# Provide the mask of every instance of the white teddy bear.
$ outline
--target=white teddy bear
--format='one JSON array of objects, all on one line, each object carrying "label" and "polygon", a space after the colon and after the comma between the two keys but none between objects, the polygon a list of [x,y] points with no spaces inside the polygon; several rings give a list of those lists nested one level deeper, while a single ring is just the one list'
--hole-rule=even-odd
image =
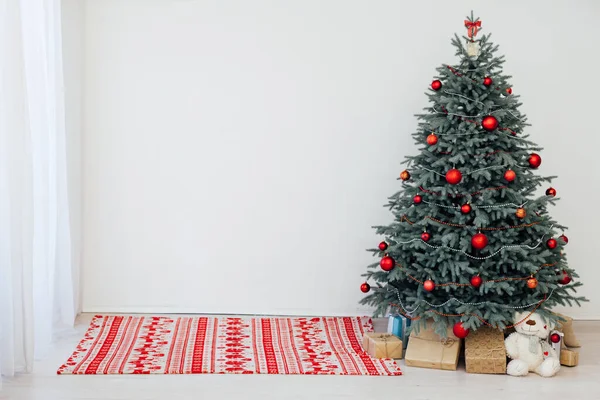
[{"label": "white teddy bear", "polygon": [[[560,359],[547,340],[549,333],[554,328],[554,324],[545,322],[540,314],[534,313],[528,317],[528,312],[522,313],[516,312],[514,316],[515,332],[509,335],[505,340],[505,345],[508,356],[512,359],[507,366],[507,374],[514,376],[526,376],[530,371],[538,374],[543,377],[552,377],[560,370]],[[518,322],[526,318],[522,323]]]}]

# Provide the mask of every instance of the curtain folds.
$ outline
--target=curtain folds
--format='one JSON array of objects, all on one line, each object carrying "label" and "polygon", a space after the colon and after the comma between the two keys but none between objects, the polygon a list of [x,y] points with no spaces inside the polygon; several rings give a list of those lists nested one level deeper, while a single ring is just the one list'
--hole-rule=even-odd
[{"label": "curtain folds", "polygon": [[72,326],[76,315],[74,264],[72,260],[67,170],[60,0],[0,0],[0,375],[11,376],[16,373],[32,371],[34,358],[43,357],[47,352],[57,330]]}]

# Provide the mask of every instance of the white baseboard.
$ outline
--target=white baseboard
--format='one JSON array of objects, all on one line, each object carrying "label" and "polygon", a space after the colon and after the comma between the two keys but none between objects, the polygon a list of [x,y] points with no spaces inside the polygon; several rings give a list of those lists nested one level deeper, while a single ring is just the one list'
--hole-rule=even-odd
[{"label": "white baseboard", "polygon": [[[315,317],[320,316],[331,316],[335,317],[348,316],[372,316],[370,310],[360,310],[353,312],[320,312],[309,309],[277,310],[272,313],[249,313],[209,312],[193,307],[166,307],[154,306],[152,307],[83,307],[82,314],[132,314],[155,315],[175,315],[179,314],[190,315],[199,315],[262,316],[280,316],[284,317],[291,316]],[[596,321],[600,320],[600,315],[598,316],[573,316],[574,321]]]},{"label": "white baseboard", "polygon": [[230,313],[232,312],[218,312],[220,311],[211,312],[193,307],[166,307],[155,306],[151,307],[83,307],[82,314],[118,314],[171,315],[175,314],[200,315],[225,315],[248,316],[302,316],[306,317],[329,316],[337,317],[346,316],[371,316],[372,312],[368,310],[360,310],[352,312],[348,312],[324,310],[305,309],[276,309],[271,312],[255,313],[243,312]]}]

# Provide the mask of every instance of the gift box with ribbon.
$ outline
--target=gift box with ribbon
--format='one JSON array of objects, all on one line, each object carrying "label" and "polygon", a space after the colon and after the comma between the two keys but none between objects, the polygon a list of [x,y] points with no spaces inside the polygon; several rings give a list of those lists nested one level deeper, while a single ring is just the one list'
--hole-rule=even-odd
[{"label": "gift box with ribbon", "polygon": [[402,341],[396,336],[386,333],[382,333],[366,332],[363,337],[363,348],[371,357],[381,359],[381,358],[400,359],[403,355],[403,350]]},{"label": "gift box with ribbon", "polygon": [[428,319],[426,329],[420,329],[418,333],[413,331],[410,336],[410,340],[407,347],[404,358],[407,366],[447,370],[456,370],[458,362],[461,346],[461,341],[453,333],[451,328],[448,329],[446,338],[440,337],[433,329],[433,321]]},{"label": "gift box with ribbon", "polygon": [[396,336],[402,340],[403,344],[403,348],[406,349],[408,342],[408,333],[407,331],[411,324],[411,320],[403,316],[397,315],[389,315],[388,320],[388,324],[387,333],[392,334]]}]

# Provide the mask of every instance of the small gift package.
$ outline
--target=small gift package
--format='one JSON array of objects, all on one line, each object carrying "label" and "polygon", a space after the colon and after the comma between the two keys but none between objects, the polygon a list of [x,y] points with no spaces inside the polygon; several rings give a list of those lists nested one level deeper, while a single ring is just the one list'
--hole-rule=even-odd
[{"label": "small gift package", "polygon": [[408,335],[407,331],[411,324],[411,320],[403,316],[399,315],[390,315],[388,318],[388,324],[387,333],[397,336],[401,340],[403,344],[403,348],[406,349],[408,342]]},{"label": "small gift package", "polygon": [[397,359],[401,359],[403,355],[403,350],[402,341],[396,336],[386,333],[365,332],[363,339],[363,348],[371,357],[379,359],[384,358]]},{"label": "small gift package", "polygon": [[447,331],[447,337],[443,338],[434,332],[433,326],[433,320],[428,320],[426,328],[421,330],[417,333],[413,330],[410,336],[410,340],[405,353],[405,364],[408,366],[447,370],[456,370],[460,353],[461,341],[453,333],[451,327]]},{"label": "small gift package", "polygon": [[466,371],[469,373],[494,374],[506,374],[506,361],[507,357],[504,340],[504,333],[500,330],[482,326],[475,331],[470,333],[465,339],[465,357]]},{"label": "small gift package", "polygon": [[560,364],[564,366],[566,366],[573,367],[578,365],[579,361],[579,352],[575,351],[566,348],[562,348],[560,352]]},{"label": "small gift package", "polygon": [[564,343],[564,335],[562,332],[558,331],[554,330],[556,331],[552,331],[549,337],[551,346],[558,356],[561,352],[561,349],[566,348],[565,344]]}]

